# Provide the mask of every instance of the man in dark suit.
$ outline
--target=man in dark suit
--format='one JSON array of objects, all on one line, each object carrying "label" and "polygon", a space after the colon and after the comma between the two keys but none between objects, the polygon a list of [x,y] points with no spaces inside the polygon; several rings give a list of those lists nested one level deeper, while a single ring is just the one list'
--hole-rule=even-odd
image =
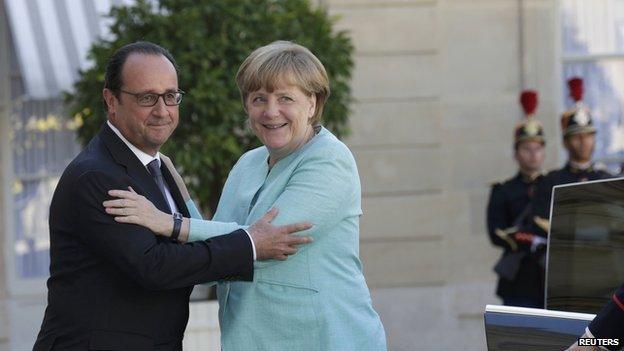
[{"label": "man in dark suit", "polygon": [[586,338],[613,339],[618,339],[618,345],[611,345],[600,347],[579,346],[577,342],[571,346],[567,351],[620,350],[624,347],[624,285],[622,285],[613,295],[611,300],[606,304],[590,323],[585,332],[581,337]]},{"label": "man in dark suit", "polygon": [[290,235],[310,227],[306,222],[277,228],[269,223],[274,214],[268,214],[245,231],[239,230],[201,242],[182,244],[174,240],[180,229],[179,215],[172,215],[173,232],[171,237],[157,236],[141,226],[118,223],[104,209],[102,202],[111,198],[106,193],[112,189],[125,189],[131,187],[154,203],[160,210],[189,217],[188,211],[167,167],[161,167],[159,149],[167,140],[178,124],[178,106],[184,94],[178,88],[175,61],[165,49],[149,42],[138,42],[121,47],[112,57],[107,65],[103,95],[108,108],[108,121],[80,154],[70,164],[62,175],[53,197],[50,210],[51,276],[48,282],[48,305],[34,350],[181,350],[184,331],[187,323],[189,296],[194,284],[224,279],[253,280],[253,259],[281,259],[296,252],[296,246],[309,242],[309,238]]}]

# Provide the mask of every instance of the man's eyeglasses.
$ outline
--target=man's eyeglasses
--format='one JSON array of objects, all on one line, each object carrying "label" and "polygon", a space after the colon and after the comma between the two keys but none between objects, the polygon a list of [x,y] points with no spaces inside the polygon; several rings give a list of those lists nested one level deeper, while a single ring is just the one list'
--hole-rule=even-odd
[{"label": "man's eyeglasses", "polygon": [[178,90],[174,92],[167,92],[162,94],[150,93],[134,93],[120,89],[121,92],[131,95],[135,97],[138,105],[144,107],[150,107],[155,106],[159,98],[162,97],[165,105],[170,106],[176,106],[180,104],[184,96],[185,92],[181,90]]}]

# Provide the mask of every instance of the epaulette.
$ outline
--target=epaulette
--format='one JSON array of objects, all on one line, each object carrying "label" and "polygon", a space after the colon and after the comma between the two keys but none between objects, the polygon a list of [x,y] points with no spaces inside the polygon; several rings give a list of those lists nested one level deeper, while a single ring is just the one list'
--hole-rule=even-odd
[{"label": "epaulette", "polygon": [[543,176],[544,177],[552,176],[553,175],[561,171],[561,169],[551,169],[553,170],[546,171]]},{"label": "epaulette", "polygon": [[547,176],[550,172],[543,170],[540,171],[540,172],[535,178],[536,181],[541,179]]}]

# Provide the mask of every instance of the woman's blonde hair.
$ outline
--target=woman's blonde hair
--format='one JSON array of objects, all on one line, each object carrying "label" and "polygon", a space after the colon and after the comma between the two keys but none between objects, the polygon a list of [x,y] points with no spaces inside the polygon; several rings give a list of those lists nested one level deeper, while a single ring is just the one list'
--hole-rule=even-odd
[{"label": "woman's blonde hair", "polygon": [[236,83],[241,93],[242,100],[244,105],[249,94],[263,88],[272,93],[277,85],[284,82],[297,85],[306,95],[316,95],[316,109],[311,121],[312,125],[319,124],[324,106],[330,94],[329,81],[326,71],[320,60],[305,47],[288,41],[275,41],[252,52],[241,65],[236,76]]}]

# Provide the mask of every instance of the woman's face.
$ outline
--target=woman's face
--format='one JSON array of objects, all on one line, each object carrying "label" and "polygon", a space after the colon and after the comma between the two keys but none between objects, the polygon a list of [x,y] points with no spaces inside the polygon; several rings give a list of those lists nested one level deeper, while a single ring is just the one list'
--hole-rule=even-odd
[{"label": "woman's face", "polygon": [[265,88],[252,92],[248,96],[245,103],[252,131],[268,149],[272,158],[283,158],[305,144],[312,131],[310,120],[314,115],[316,104],[316,99],[314,95],[308,96],[297,85],[279,83],[272,92],[266,91]]}]

